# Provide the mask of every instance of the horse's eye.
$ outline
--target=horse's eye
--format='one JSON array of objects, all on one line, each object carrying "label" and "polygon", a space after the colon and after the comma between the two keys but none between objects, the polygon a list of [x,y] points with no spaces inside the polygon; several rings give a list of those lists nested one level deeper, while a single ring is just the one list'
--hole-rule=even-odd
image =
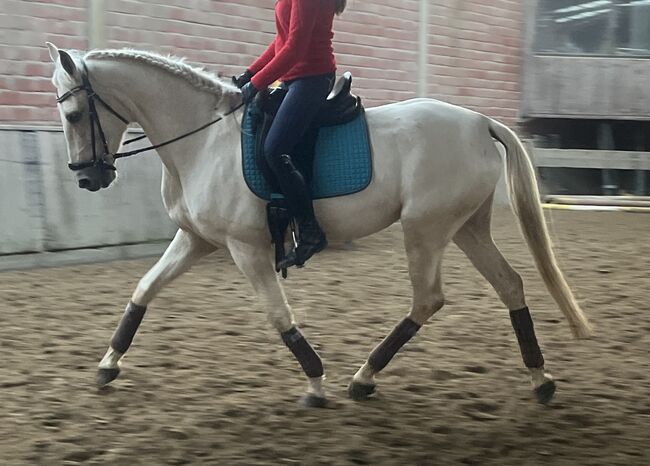
[{"label": "horse's eye", "polygon": [[66,115],[66,119],[71,123],[76,123],[80,121],[82,116],[82,113],[78,111],[74,111]]}]

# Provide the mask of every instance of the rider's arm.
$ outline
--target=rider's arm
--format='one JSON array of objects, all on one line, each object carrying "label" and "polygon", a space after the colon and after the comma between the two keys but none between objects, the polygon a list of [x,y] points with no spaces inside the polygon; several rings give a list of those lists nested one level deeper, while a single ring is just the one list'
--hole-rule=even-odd
[{"label": "rider's arm", "polygon": [[252,63],[247,69],[254,75],[267,65],[275,56],[275,38],[268,47],[259,58]]},{"label": "rider's arm", "polygon": [[319,2],[312,0],[294,0],[291,10],[290,29],[286,41],[281,50],[277,51],[273,59],[256,74],[251,81],[254,86],[258,89],[263,89],[283,76],[298,62],[306,55],[311,41],[311,37],[316,21],[319,6]]}]

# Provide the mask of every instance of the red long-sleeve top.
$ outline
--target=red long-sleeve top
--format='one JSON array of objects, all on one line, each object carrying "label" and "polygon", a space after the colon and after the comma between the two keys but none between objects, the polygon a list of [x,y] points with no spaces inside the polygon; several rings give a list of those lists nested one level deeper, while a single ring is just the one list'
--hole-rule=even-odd
[{"label": "red long-sleeve top", "polygon": [[253,73],[252,84],[258,89],[263,89],[277,80],[288,81],[297,78],[335,72],[336,66],[332,44],[335,0],[278,0],[275,7],[276,26],[277,32],[275,39],[266,50],[248,69]]}]

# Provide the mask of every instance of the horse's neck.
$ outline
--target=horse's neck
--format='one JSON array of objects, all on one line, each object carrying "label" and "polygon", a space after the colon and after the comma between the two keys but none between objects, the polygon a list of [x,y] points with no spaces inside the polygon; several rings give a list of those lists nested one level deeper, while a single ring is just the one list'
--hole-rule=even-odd
[{"label": "horse's neck", "polygon": [[[131,62],[127,60],[101,60],[94,63],[94,67],[101,67],[101,72],[95,74],[98,80],[97,92],[101,95],[105,93],[117,102],[118,108],[124,108],[128,117],[142,127],[152,144],[158,144],[193,130],[215,118],[215,109],[218,100],[217,96],[198,90],[181,78],[148,65]],[[157,151],[169,174],[179,177],[181,172],[189,170],[200,154],[201,145],[208,135],[206,131],[181,140]]]},{"label": "horse's neck", "polygon": [[[177,224],[217,241],[222,236],[214,231],[206,232],[205,227],[197,224],[196,217],[218,218],[230,223],[234,217],[244,224],[254,224],[262,215],[257,213],[246,204],[251,199],[241,194],[247,192],[243,177],[234,175],[242,172],[239,153],[241,109],[206,129],[157,150],[165,168],[163,175],[162,191],[163,201],[170,216]],[[198,128],[231,109],[242,98],[232,89],[220,103],[219,112],[215,111],[218,99],[216,95],[198,90],[181,78],[151,67],[120,63],[120,69],[103,74],[107,90],[112,89],[113,102],[123,102],[123,106],[131,109],[125,114],[143,127],[151,143],[158,144]],[[243,221],[241,211],[253,216],[253,220]],[[96,89],[100,96],[104,90]]]}]

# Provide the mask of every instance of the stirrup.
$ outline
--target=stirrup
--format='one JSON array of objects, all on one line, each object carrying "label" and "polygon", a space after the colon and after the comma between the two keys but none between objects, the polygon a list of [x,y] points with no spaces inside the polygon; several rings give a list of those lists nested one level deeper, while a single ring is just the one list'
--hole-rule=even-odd
[{"label": "stirrup", "polygon": [[327,240],[324,235],[321,240],[317,243],[305,245],[301,243],[287,254],[283,260],[279,262],[278,267],[283,270],[285,270],[290,267],[295,266],[298,268],[302,268],[307,260],[308,260],[315,254],[320,252],[326,248],[328,244]]}]

